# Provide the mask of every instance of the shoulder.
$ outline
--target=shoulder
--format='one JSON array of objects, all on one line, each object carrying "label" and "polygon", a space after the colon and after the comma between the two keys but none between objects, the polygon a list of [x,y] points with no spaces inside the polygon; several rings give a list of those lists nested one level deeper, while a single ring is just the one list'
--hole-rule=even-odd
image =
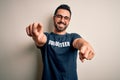
[{"label": "shoulder", "polygon": [[70,35],[73,39],[77,38],[81,38],[81,36],[77,33],[70,33]]},{"label": "shoulder", "polygon": [[78,33],[69,33],[74,36],[79,35],[80,36]]},{"label": "shoulder", "polygon": [[67,35],[69,35],[70,40],[71,38],[72,44],[74,41],[75,40],[79,38],[81,38],[81,36],[77,33],[67,33]]},{"label": "shoulder", "polygon": [[51,33],[46,32],[43,33],[47,36]]},{"label": "shoulder", "polygon": [[46,36],[53,35],[55,34],[52,32],[48,33],[50,32],[44,32],[44,33]]}]

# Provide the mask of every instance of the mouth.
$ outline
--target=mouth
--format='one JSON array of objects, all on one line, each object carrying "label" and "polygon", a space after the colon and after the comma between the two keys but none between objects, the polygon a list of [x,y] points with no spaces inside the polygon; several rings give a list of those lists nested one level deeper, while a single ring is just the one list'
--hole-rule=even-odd
[{"label": "mouth", "polygon": [[64,28],[66,25],[67,24],[61,23],[57,24],[59,25],[59,28]]},{"label": "mouth", "polygon": [[66,25],[66,24],[62,22],[58,22],[59,25]]},{"label": "mouth", "polygon": [[56,30],[60,32],[64,31],[67,27],[67,25],[66,24],[62,22],[58,22],[57,24],[56,22],[55,28],[56,26]]},{"label": "mouth", "polygon": [[59,24],[59,26],[65,26],[65,24]]}]

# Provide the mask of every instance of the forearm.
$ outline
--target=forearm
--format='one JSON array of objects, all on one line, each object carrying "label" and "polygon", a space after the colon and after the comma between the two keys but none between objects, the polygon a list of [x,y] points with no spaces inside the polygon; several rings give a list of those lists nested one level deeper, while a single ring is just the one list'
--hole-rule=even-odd
[{"label": "forearm", "polygon": [[41,47],[42,46],[46,43],[47,39],[46,35],[44,33],[40,34],[40,35],[36,37],[32,37],[36,45]]},{"label": "forearm", "polygon": [[79,39],[75,39],[73,43],[73,47],[78,49],[79,51],[80,59],[83,63],[84,59],[89,60],[91,60],[94,56],[94,51],[91,45],[86,41],[82,38],[77,38]]},{"label": "forearm", "polygon": [[88,44],[89,43],[82,38],[77,38],[79,39],[74,40],[73,45],[73,47],[79,50],[80,50],[80,48],[84,45]]}]

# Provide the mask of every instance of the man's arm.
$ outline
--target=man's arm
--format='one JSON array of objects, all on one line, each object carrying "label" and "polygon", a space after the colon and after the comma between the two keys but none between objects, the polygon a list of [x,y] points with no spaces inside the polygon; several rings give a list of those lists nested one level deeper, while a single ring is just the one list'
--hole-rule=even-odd
[{"label": "man's arm", "polygon": [[95,56],[94,51],[91,45],[86,41],[82,38],[78,38],[74,40],[73,43],[73,47],[78,49],[79,51],[79,57],[82,62],[86,59],[87,60],[91,60],[94,56],[94,54]]},{"label": "man's arm", "polygon": [[41,24],[37,23],[32,23],[34,24],[30,24],[26,29],[27,35],[33,38],[33,39],[36,44],[36,45],[41,47],[42,46],[47,42],[47,38],[45,34],[43,32],[43,28]]}]

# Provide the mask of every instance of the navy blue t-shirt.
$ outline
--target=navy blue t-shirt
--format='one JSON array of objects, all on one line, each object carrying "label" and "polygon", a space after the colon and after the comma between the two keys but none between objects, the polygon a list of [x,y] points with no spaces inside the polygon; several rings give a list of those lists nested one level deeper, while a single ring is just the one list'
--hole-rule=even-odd
[{"label": "navy blue t-shirt", "polygon": [[77,56],[77,51],[79,51],[72,46],[73,41],[77,38],[81,38],[79,37],[81,36],[75,33],[67,33],[64,35],[59,35],[52,32],[50,33],[45,33],[46,37],[47,35],[47,41],[46,43],[43,47],[39,47],[39,49],[41,49],[43,64],[43,71],[42,80],[78,80],[77,76],[77,72],[76,68],[77,66],[76,62]]}]

